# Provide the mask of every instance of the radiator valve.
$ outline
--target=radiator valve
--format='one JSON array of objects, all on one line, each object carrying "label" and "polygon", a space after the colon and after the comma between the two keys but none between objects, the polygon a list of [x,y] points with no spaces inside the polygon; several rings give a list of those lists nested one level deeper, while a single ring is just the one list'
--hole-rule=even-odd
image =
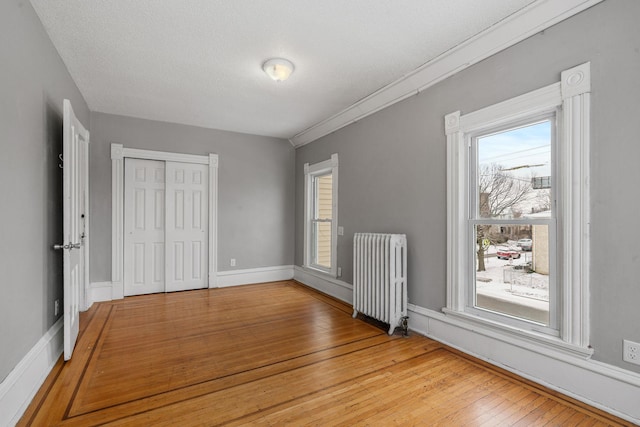
[{"label": "radiator valve", "polygon": [[403,316],[402,318],[401,325],[403,333],[403,337],[408,337],[408,322],[409,316]]}]

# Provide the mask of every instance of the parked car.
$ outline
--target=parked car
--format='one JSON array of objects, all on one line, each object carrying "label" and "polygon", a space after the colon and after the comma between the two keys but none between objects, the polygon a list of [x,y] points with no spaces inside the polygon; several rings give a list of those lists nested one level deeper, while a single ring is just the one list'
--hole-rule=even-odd
[{"label": "parked car", "polygon": [[533,245],[532,239],[528,239],[527,238],[523,239],[520,239],[518,240],[516,245],[522,249],[524,251],[531,251],[532,249],[532,243]]},{"label": "parked car", "polygon": [[515,249],[511,248],[502,247],[497,249],[496,255],[498,259],[502,259],[506,260],[513,259],[518,259],[521,257],[521,253]]}]

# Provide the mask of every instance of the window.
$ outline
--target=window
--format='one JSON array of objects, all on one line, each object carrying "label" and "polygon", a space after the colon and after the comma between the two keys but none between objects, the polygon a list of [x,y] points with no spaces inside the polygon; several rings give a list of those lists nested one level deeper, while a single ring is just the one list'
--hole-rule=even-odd
[{"label": "window", "polygon": [[456,112],[445,116],[448,150],[448,199],[447,306],[444,311],[465,321],[558,347],[585,353],[588,346],[588,247],[589,91],[589,63],[563,72],[561,82],[465,115]]},{"label": "window", "polygon": [[552,115],[517,123],[512,123],[474,135],[469,133],[469,167],[470,209],[467,228],[470,232],[471,262],[468,267],[469,285],[467,306],[470,312],[526,328],[533,328],[555,334],[557,330],[556,306],[557,300],[554,258],[551,254],[556,252],[556,239],[549,236],[555,236],[556,220],[555,192],[550,189],[535,189],[531,182],[542,175],[554,182],[555,166],[552,154],[555,150],[556,116]]},{"label": "window", "polygon": [[337,154],[333,154],[330,160],[310,165],[305,163],[305,242],[304,265],[309,268],[336,276],[337,211],[338,161]]}]

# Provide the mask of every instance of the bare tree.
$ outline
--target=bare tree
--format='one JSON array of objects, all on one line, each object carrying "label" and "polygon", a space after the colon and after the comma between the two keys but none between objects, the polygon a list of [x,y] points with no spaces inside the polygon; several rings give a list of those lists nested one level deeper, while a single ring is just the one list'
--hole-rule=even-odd
[{"label": "bare tree", "polygon": [[551,209],[551,193],[549,189],[542,189],[536,191],[536,195],[535,199],[536,205],[533,209],[532,207],[533,213],[547,211]]},{"label": "bare tree", "polygon": [[[480,218],[497,218],[507,213],[516,214],[518,204],[528,199],[532,190],[531,182],[527,179],[516,176],[512,173],[504,170],[499,164],[493,163],[489,165],[481,165],[479,169],[479,174],[477,184],[478,188],[479,206]],[[483,244],[488,238],[491,244],[495,244],[495,242],[491,242],[491,236],[489,235],[490,225],[479,225],[476,227],[477,235],[477,247],[478,271],[485,271],[484,256],[485,248]]]},{"label": "bare tree", "polygon": [[480,165],[478,184],[479,193],[488,195],[485,197],[480,197],[480,214],[484,217],[498,217],[511,210],[519,203],[527,199],[532,189],[530,180],[525,178],[517,177],[512,172],[505,172],[499,164]]}]

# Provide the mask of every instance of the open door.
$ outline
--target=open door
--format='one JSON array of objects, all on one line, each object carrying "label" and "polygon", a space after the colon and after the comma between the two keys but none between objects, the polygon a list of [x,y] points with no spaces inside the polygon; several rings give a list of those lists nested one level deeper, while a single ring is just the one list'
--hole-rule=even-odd
[{"label": "open door", "polygon": [[69,100],[64,100],[63,105],[63,231],[64,243],[53,248],[63,250],[64,287],[64,360],[70,360],[77,339],[79,328],[79,316],[81,292],[85,291],[86,271],[86,250],[85,243],[87,218],[88,160],[88,153],[89,133],[75,116]]}]

